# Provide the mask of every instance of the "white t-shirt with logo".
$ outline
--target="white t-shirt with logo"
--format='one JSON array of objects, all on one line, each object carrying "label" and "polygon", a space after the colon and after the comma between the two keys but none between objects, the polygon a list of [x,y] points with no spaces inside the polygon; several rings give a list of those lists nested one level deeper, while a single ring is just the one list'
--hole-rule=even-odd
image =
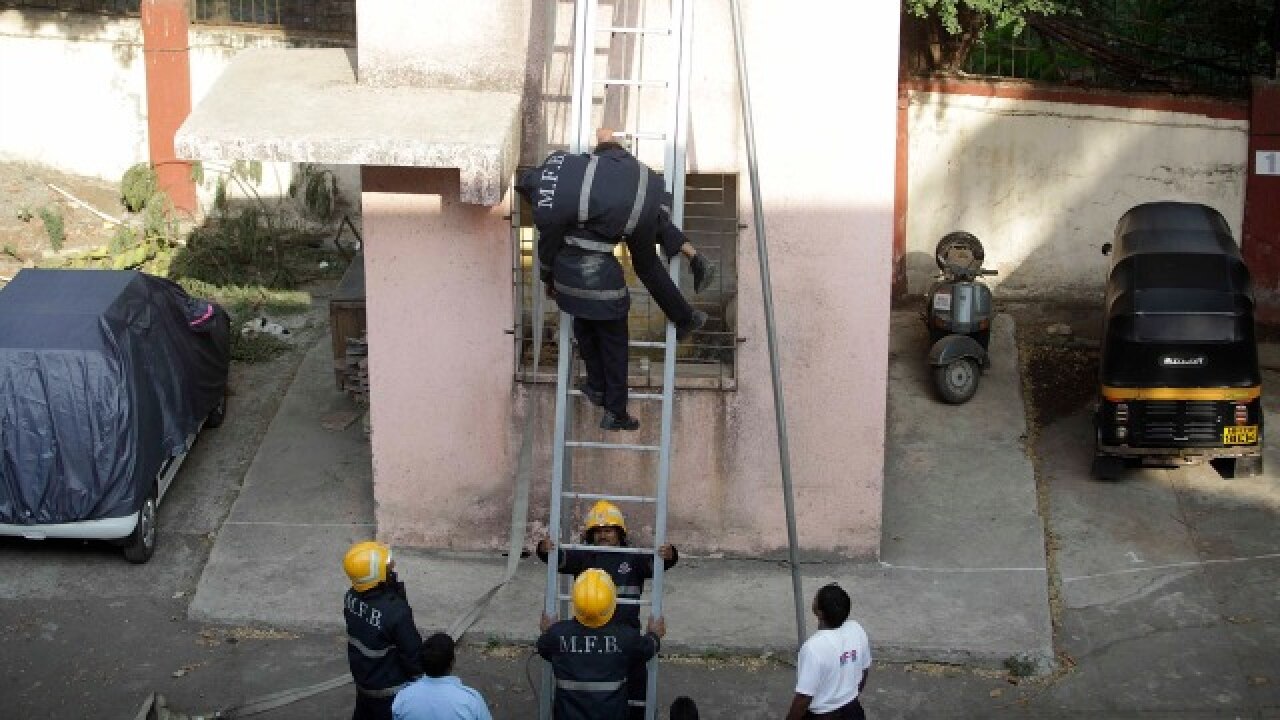
[{"label": "white t-shirt with logo", "polygon": [[814,713],[832,712],[849,703],[858,696],[858,687],[864,673],[872,663],[868,637],[861,624],[849,619],[840,628],[817,630],[802,646],[798,659],[797,682],[795,692],[812,697],[809,710]]}]

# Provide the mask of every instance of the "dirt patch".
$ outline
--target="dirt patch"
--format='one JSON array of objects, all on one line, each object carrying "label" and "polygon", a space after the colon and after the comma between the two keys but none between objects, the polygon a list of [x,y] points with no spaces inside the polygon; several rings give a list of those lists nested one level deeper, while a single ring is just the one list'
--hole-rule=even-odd
[{"label": "dirt patch", "polygon": [[1097,395],[1098,353],[1102,310],[1101,303],[1012,303],[1001,309],[1015,317],[1021,365],[1033,422],[1041,426],[1078,411],[1092,402]]},{"label": "dirt patch", "polygon": [[1095,348],[1065,343],[1052,343],[1039,339],[1030,339],[1021,343],[1020,351],[1037,423],[1043,426],[1065,416],[1073,414],[1093,401],[1097,396],[1098,352]]},{"label": "dirt patch", "polygon": [[53,245],[41,216],[43,211],[61,217],[64,237],[63,251],[100,246],[108,241],[115,226],[66,198],[50,186],[56,186],[106,214],[119,219],[123,212],[117,183],[93,178],[71,175],[41,166],[0,162],[0,275],[11,277],[18,270],[54,253]]}]

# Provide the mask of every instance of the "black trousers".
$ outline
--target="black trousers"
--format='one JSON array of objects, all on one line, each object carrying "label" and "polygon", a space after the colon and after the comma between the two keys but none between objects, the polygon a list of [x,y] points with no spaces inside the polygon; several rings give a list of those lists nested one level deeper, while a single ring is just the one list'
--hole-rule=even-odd
[{"label": "black trousers", "polygon": [[352,720],[392,720],[392,705],[395,697],[377,698],[369,697],[357,691],[357,696]]},{"label": "black trousers", "polygon": [[834,711],[827,713],[817,714],[810,712],[806,714],[806,718],[830,718],[834,720],[865,720],[865,713],[858,697],[854,700],[842,707]]},{"label": "black trousers", "polygon": [[643,720],[645,713],[644,704],[646,700],[648,675],[646,662],[634,662],[629,669],[627,682],[628,698],[628,720]]},{"label": "black trousers", "polygon": [[573,329],[587,372],[587,381],[590,389],[604,393],[604,408],[619,416],[626,415],[628,367],[628,326],[626,317],[612,320],[592,320],[574,317]]},{"label": "black trousers", "polygon": [[[657,254],[655,244],[659,239],[657,229],[650,226],[628,237],[627,243],[633,267],[637,276],[649,292],[651,296],[669,319],[678,325],[686,323],[693,316],[693,309],[672,281],[667,268]],[[664,241],[664,252],[670,251]]]}]

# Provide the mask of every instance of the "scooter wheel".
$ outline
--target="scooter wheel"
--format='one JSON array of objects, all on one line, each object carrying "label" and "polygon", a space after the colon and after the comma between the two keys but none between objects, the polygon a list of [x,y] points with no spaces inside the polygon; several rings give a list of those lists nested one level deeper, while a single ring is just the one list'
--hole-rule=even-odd
[{"label": "scooter wheel", "polygon": [[934,368],[934,382],[941,398],[946,402],[952,404],[963,404],[972,398],[976,392],[980,377],[980,370],[976,361],[968,357],[960,357],[946,364]]}]

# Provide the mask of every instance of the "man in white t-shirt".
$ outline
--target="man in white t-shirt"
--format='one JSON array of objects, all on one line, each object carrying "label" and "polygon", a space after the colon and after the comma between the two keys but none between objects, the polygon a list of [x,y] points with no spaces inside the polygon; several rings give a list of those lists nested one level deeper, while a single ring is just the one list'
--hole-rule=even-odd
[{"label": "man in white t-shirt", "polygon": [[849,619],[851,602],[847,593],[833,582],[821,588],[815,596],[812,608],[820,627],[803,645],[799,654],[795,695],[785,720],[803,720],[807,718],[833,718],[839,720],[865,720],[865,715],[858,698],[866,683],[871,663],[871,655],[868,636],[860,624]]}]

